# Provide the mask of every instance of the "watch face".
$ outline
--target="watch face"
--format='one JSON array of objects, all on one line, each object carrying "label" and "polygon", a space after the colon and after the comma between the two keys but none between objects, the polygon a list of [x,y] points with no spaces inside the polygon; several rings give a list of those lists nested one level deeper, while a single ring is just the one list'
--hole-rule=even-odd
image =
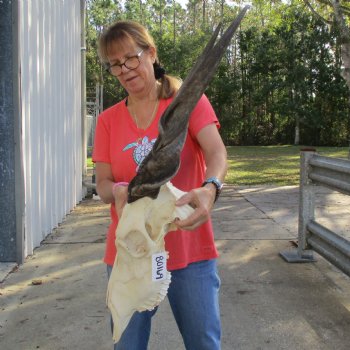
[{"label": "watch face", "polygon": [[215,185],[219,191],[220,190],[221,190],[223,186],[223,185],[218,178],[214,177],[212,177],[206,180],[207,183],[211,183],[215,184]]},{"label": "watch face", "polygon": [[220,190],[222,189],[223,185],[220,181],[218,181],[218,185]]}]

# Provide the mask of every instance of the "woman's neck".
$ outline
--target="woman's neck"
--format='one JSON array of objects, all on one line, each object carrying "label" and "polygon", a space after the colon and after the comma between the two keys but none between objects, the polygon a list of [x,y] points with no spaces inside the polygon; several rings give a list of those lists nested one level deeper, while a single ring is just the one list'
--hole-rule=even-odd
[{"label": "woman's neck", "polygon": [[159,103],[158,96],[158,88],[159,84],[157,82],[151,90],[150,90],[148,94],[144,94],[143,96],[139,96],[129,95],[128,100],[127,107],[131,116],[133,119],[138,129],[142,129],[144,130],[148,128],[151,124],[156,114],[158,107]]},{"label": "woman's neck", "polygon": [[128,105],[132,104],[137,105],[141,105],[148,102],[153,102],[157,100],[158,100],[158,85],[159,85],[156,81],[155,84],[145,93],[138,95],[129,95],[128,98]]}]

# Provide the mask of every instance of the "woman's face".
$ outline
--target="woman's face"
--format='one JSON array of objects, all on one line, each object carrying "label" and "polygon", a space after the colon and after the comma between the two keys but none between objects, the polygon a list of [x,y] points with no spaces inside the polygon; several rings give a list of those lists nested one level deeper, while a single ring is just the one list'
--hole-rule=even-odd
[{"label": "woman's face", "polygon": [[[140,97],[148,95],[154,87],[156,81],[154,75],[154,71],[153,64],[155,59],[156,50],[152,46],[151,48],[144,50],[139,57],[140,64],[136,69],[130,70],[123,65],[121,74],[117,77],[122,86],[125,88],[130,96],[135,96]],[[114,63],[120,64],[124,63],[126,59],[132,56],[136,56],[142,49],[133,42],[129,40],[125,40],[112,46],[108,55],[108,59],[111,65],[116,64]]]}]

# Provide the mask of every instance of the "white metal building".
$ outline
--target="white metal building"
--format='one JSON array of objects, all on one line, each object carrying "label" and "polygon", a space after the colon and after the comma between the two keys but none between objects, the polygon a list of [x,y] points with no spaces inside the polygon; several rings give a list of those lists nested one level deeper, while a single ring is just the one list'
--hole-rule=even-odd
[{"label": "white metal building", "polygon": [[[0,12],[0,32],[7,31],[6,35],[0,35],[0,44],[5,50],[10,47],[10,57],[0,56],[0,88],[6,86],[8,90],[0,94],[0,105],[6,106],[0,112],[0,189],[5,195],[0,205],[0,261],[13,261],[22,262],[64,218],[83,197],[82,178],[84,167],[84,101],[84,50],[83,38],[84,0],[2,0]],[[12,24],[9,34],[8,22]]]}]

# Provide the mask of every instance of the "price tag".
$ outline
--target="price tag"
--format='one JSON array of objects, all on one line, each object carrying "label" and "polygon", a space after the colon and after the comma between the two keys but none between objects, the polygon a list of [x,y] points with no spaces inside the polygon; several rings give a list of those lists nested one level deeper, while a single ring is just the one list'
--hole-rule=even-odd
[{"label": "price tag", "polygon": [[167,274],[166,263],[167,258],[166,257],[166,252],[162,252],[160,253],[156,253],[152,255],[152,281],[161,281],[165,279],[166,279]]}]

